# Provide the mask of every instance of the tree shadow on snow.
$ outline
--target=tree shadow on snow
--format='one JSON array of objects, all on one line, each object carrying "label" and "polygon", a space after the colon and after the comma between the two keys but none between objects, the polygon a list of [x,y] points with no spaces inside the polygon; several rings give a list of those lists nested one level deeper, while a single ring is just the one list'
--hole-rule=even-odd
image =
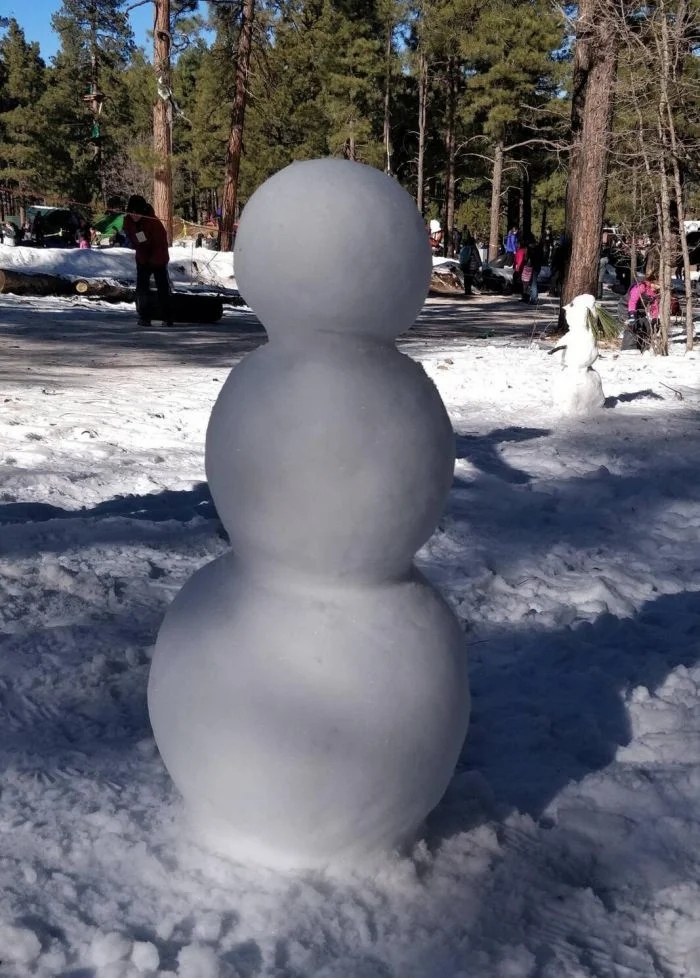
[{"label": "tree shadow on snow", "polygon": [[638,400],[665,400],[662,396],[650,389],[647,389],[638,391],[626,393],[617,396],[609,396],[605,398],[604,408],[613,408],[619,403],[626,403]]},{"label": "tree shadow on snow", "polygon": [[207,483],[200,483],[190,490],[163,490],[157,493],[119,496],[101,502],[90,508],[72,510],[41,502],[10,502],[0,503],[0,524],[21,524],[47,521],[57,519],[101,519],[114,517],[161,522],[170,520],[185,522],[197,517],[205,519],[218,519]]},{"label": "tree shadow on snow", "polygon": [[[60,559],[47,562],[43,590],[38,594],[36,613],[12,619],[12,604],[6,610],[0,676],[0,720],[4,731],[0,757],[30,754],[31,764],[44,771],[64,763],[119,782],[120,771],[128,781],[130,757],[138,742],[151,736],[145,698],[150,652],[165,610],[172,597],[219,537],[225,537],[205,482],[190,490],[118,497],[77,512],[41,503],[7,503],[0,506],[3,558],[56,554]],[[125,546],[140,546],[136,560],[104,562],[79,568],[74,558],[81,549],[98,546],[118,552]],[[41,687],[41,711],[32,706],[35,690],[28,695],[11,677],[27,674]]]},{"label": "tree shadow on snow", "polygon": [[456,458],[469,460],[478,470],[494,476],[508,483],[518,484],[531,482],[530,474],[514,467],[505,461],[496,448],[505,442],[521,442],[546,436],[552,433],[547,429],[529,428],[512,426],[507,428],[494,430],[487,435],[456,435]]}]

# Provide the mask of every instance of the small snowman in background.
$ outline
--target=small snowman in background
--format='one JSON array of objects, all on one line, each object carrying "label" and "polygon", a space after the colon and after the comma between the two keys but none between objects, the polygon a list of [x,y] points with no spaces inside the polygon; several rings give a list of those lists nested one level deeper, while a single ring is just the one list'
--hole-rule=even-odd
[{"label": "small snowman in background", "polygon": [[553,402],[562,414],[581,416],[593,414],[602,408],[605,400],[600,375],[592,368],[599,355],[594,328],[597,316],[596,299],[592,294],[580,294],[564,307],[568,330],[549,355],[562,351],[561,368],[554,377],[552,388]]},{"label": "small snowman in background", "polygon": [[269,341],[233,368],[213,408],[206,439],[206,470],[213,497],[234,549],[196,572],[171,604],[158,636],[149,679],[149,711],[158,749],[184,798],[200,841],[233,858],[282,869],[349,864],[409,845],[449,784],[465,736],[470,710],[464,636],[453,612],[412,561],[434,530],[453,480],[454,437],[444,404],[422,367],[396,349],[394,339],[411,326],[426,297],[431,271],[430,247],[416,204],[397,182],[369,166],[329,158],[292,164],[262,184],[246,205],[238,230],[234,260],[239,289],[267,329]]}]

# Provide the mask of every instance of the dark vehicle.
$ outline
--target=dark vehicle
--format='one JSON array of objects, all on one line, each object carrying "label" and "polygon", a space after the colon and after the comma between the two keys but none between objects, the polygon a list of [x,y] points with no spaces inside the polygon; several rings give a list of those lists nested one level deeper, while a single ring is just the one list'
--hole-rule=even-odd
[{"label": "dark vehicle", "polygon": [[28,209],[31,223],[39,213],[40,214],[43,246],[48,248],[65,247],[72,247],[77,244],[76,233],[80,225],[82,215],[70,208],[58,208],[38,207]]}]

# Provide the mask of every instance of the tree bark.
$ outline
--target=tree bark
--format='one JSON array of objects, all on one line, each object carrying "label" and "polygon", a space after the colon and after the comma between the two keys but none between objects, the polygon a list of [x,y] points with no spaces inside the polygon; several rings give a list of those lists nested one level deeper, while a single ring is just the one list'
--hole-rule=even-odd
[{"label": "tree bark", "polygon": [[239,176],[243,139],[244,122],[247,98],[247,89],[250,66],[253,26],[255,10],[255,0],[244,0],[237,49],[234,95],[231,114],[231,126],[226,155],[225,176],[222,199],[221,234],[220,248],[224,251],[232,250],[237,205]]},{"label": "tree bark", "polygon": [[102,105],[102,94],[99,89],[99,55],[97,41],[97,10],[94,4],[90,12],[90,50],[91,72],[89,105],[93,116],[93,127],[91,135],[96,168],[98,174],[99,190],[100,196],[103,196],[102,149],[102,142],[99,121]]},{"label": "tree bark", "polygon": [[425,149],[427,125],[428,75],[428,64],[426,54],[421,51],[419,55],[418,113],[418,148],[416,202],[419,212],[424,214]]},{"label": "tree bark", "polygon": [[45,274],[26,274],[8,270],[0,270],[0,293],[9,293],[19,295],[66,295],[74,293],[74,284],[71,280],[57,276]]},{"label": "tree bark", "polygon": [[562,306],[581,293],[597,294],[602,225],[604,217],[607,187],[607,166],[617,69],[618,33],[605,13],[606,5],[598,0],[584,0],[580,3],[573,77],[571,132],[572,137],[566,207],[566,232],[571,242],[571,254],[562,294]]},{"label": "tree bark", "polygon": [[668,355],[668,341],[670,321],[671,298],[670,285],[672,267],[671,254],[671,198],[668,168],[669,147],[666,126],[668,99],[668,80],[666,57],[662,56],[657,117],[659,144],[662,150],[659,162],[659,172],[660,212],[661,218],[659,252],[659,333],[652,336],[652,350],[659,355]]},{"label": "tree bark", "polygon": [[504,153],[503,141],[498,141],[494,148],[494,155],[492,175],[492,192],[490,214],[490,229],[488,255],[488,260],[492,261],[497,257],[500,239],[499,229],[500,221],[500,208],[501,188],[503,175]]},{"label": "tree bark", "polygon": [[671,137],[673,152],[673,168],[675,199],[677,204],[681,251],[684,275],[685,320],[686,330],[686,351],[693,351],[694,345],[693,294],[690,273],[690,263],[689,252],[684,224],[685,216],[685,209],[681,174],[677,156],[675,125],[672,115],[669,109],[669,129]]},{"label": "tree bark", "polygon": [[390,17],[387,22],[387,31],[385,53],[386,66],[383,111],[383,125],[384,167],[386,175],[391,175],[392,171],[391,115],[392,72],[393,34],[393,23]]},{"label": "tree bark", "polygon": [[122,302],[130,302],[135,300],[135,288],[108,281],[95,279],[82,279],[73,283],[75,292],[79,295],[90,298],[99,298],[107,301]]},{"label": "tree bark", "polygon": [[632,230],[630,248],[630,284],[633,284],[635,280],[638,260],[637,239],[638,219],[638,206],[639,192],[638,183],[639,179],[636,164],[632,170],[632,219],[631,224]]},{"label": "tree bark", "polygon": [[173,211],[172,188],[172,106],[169,96],[171,89],[171,64],[170,59],[171,33],[170,0],[155,0],[156,14],[154,29],[154,62],[158,91],[153,111],[153,145],[156,162],[154,172],[154,199],[153,204],[156,216],[164,223],[168,237],[168,242],[172,244],[172,217]]},{"label": "tree bark", "polygon": [[453,239],[455,204],[456,172],[456,138],[455,125],[457,90],[456,73],[456,58],[450,57],[447,68],[447,102],[445,142],[446,157],[445,190],[445,223],[444,234],[445,254],[450,257],[454,256]]},{"label": "tree bark", "polygon": [[[691,352],[694,346],[693,297],[690,275],[690,259],[684,224],[685,216],[685,205],[683,191],[683,182],[680,164],[680,147],[677,135],[673,109],[668,94],[668,85],[671,81],[676,82],[678,75],[682,74],[684,67],[684,58],[672,58],[668,21],[664,15],[662,23],[662,55],[663,73],[667,80],[662,85],[665,96],[666,127],[670,146],[674,193],[676,204],[680,243],[684,274],[686,349]],[[682,1],[676,12],[676,25],[683,29],[688,15],[688,5]]]}]

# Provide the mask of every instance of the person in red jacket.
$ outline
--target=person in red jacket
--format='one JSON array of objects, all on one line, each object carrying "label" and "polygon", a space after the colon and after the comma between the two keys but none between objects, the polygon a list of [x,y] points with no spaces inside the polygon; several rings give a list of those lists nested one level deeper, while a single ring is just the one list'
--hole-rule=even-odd
[{"label": "person in red jacket", "polygon": [[149,306],[149,293],[151,276],[153,277],[159,298],[162,320],[166,326],[172,326],[170,287],[167,269],[169,258],[167,234],[164,226],[156,216],[151,205],[141,195],[132,195],[127,204],[127,213],[124,223],[124,231],[135,250],[136,256],[136,306],[140,325],[146,327],[151,325]]}]

